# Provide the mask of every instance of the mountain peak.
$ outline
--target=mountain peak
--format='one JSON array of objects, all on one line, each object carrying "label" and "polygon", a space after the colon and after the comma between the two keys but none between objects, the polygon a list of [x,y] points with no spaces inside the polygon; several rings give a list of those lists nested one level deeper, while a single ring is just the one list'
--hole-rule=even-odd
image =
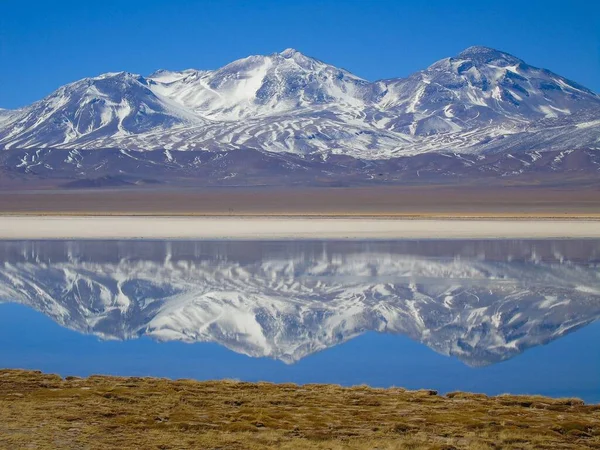
[{"label": "mountain peak", "polygon": [[279,53],[279,55],[285,58],[291,58],[297,55],[302,55],[300,52],[293,48],[286,48],[286,49]]},{"label": "mountain peak", "polygon": [[297,50],[293,48],[287,48],[279,53],[277,53],[274,55],[280,59],[293,61],[297,64],[302,65],[308,64],[311,68],[314,63],[322,63],[322,61],[306,55]]},{"label": "mountain peak", "polygon": [[465,49],[461,52],[460,51],[459,56],[468,56],[481,54],[498,53],[502,53],[497,50],[493,48],[484,46],[479,46],[475,45],[477,46],[471,46]]},{"label": "mountain peak", "polygon": [[78,83],[84,81],[95,83],[100,82],[112,81],[121,82],[127,84],[134,82],[138,82],[145,85],[147,82],[145,78],[142,75],[133,73],[126,71],[121,71],[119,72],[107,72],[91,78],[87,78],[79,81],[75,83]]},{"label": "mountain peak", "polygon": [[110,72],[104,73],[93,78],[97,79],[116,78],[141,78],[141,75],[125,71],[120,71],[116,72]]},{"label": "mountain peak", "polygon": [[467,48],[458,54],[456,58],[463,59],[469,59],[484,63],[488,63],[497,60],[505,60],[513,64],[517,64],[523,62],[518,58],[505,52],[493,48],[482,46],[472,46]]},{"label": "mountain peak", "polygon": [[159,69],[150,74],[146,78],[151,80],[164,83],[168,83],[181,80],[189,76],[196,74],[201,74],[207,72],[195,69],[187,69],[179,71],[175,71],[164,69]]}]

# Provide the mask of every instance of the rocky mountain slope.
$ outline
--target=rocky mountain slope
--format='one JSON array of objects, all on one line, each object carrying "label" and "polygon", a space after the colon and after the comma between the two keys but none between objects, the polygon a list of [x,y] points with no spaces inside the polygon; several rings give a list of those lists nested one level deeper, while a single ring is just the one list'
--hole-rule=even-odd
[{"label": "rocky mountain slope", "polygon": [[223,152],[189,151],[154,151],[140,152],[117,149],[83,150],[41,149],[15,150],[0,152],[0,181],[9,187],[13,185],[35,187],[40,180],[47,185],[77,189],[82,188],[129,186],[275,186],[367,186],[391,184],[464,183],[468,184],[487,183],[518,183],[522,185],[538,184],[556,186],[566,186],[570,184],[577,186],[596,185],[599,179],[600,152],[593,150],[529,151],[518,154],[499,152],[482,155],[453,153],[431,153],[374,160],[363,160],[343,155],[331,155],[326,158],[315,155],[302,156],[286,153],[277,154],[255,150],[239,150]]}]

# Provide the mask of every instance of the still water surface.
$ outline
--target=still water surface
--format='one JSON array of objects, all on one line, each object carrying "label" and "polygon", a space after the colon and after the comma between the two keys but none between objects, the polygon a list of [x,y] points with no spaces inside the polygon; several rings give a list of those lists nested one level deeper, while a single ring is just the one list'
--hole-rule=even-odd
[{"label": "still water surface", "polygon": [[30,368],[67,375],[112,374],[206,379],[227,378],[254,380],[356,384],[474,391],[495,394],[505,392],[580,397],[591,403],[600,400],[600,240],[527,241],[499,240],[442,241],[425,240],[384,242],[312,241],[283,242],[83,241],[0,241],[0,367]]}]

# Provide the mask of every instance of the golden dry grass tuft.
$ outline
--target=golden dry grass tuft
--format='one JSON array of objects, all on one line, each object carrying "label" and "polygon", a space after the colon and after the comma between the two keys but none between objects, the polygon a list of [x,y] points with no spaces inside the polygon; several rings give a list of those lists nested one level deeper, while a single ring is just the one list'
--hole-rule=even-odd
[{"label": "golden dry grass tuft", "polygon": [[44,374],[32,371],[0,370],[0,448],[73,449],[257,449],[270,448],[293,449],[472,449],[600,449],[600,405],[584,405],[579,399],[553,399],[536,396],[501,395],[497,397],[457,392],[442,396],[431,390],[411,391],[397,388],[378,389],[361,386],[346,388],[334,385],[306,385],[212,381],[176,380],[93,376],[86,379]]}]

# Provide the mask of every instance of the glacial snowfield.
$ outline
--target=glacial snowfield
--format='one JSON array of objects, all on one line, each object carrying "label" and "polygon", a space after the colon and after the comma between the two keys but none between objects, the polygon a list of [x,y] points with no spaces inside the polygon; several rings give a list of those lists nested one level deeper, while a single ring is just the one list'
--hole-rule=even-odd
[{"label": "glacial snowfield", "polygon": [[[311,354],[342,343],[368,331],[405,335],[443,354],[456,357],[470,365],[487,365],[511,358],[530,347],[545,344],[600,318],[598,255],[597,241],[520,243],[463,241],[456,244],[406,242],[394,244],[398,249],[375,243],[344,244],[327,242],[303,244],[212,243],[128,242],[101,243],[63,242],[4,242],[0,247],[5,262],[0,267],[0,300],[22,303],[40,311],[63,326],[104,339],[133,339],[146,335],[159,341],[215,342],[237,352],[256,357],[269,357],[292,363]],[[440,246],[450,249],[439,253]]]},{"label": "glacial snowfield", "polygon": [[[501,152],[517,159],[521,153],[529,152],[525,159],[535,163],[536,152],[593,151],[600,149],[600,97],[588,89],[549,71],[531,66],[513,55],[485,47],[471,47],[455,56],[440,60],[429,67],[408,77],[370,82],[351,73],[289,49],[267,56],[251,56],[231,63],[217,70],[158,71],[146,77],[126,72],[109,73],[65,85],[43,99],[19,110],[0,110],[0,147],[7,150],[60,148],[73,150],[98,149],[119,149],[123,151],[161,150],[163,164],[172,161],[171,151],[196,151],[223,152],[240,149],[279,154],[285,153],[326,159],[332,155],[344,155],[363,160],[378,160],[430,152],[482,156]],[[32,164],[35,154],[28,152],[22,163],[24,167]],[[77,159],[77,154],[65,153],[63,159]]]}]

